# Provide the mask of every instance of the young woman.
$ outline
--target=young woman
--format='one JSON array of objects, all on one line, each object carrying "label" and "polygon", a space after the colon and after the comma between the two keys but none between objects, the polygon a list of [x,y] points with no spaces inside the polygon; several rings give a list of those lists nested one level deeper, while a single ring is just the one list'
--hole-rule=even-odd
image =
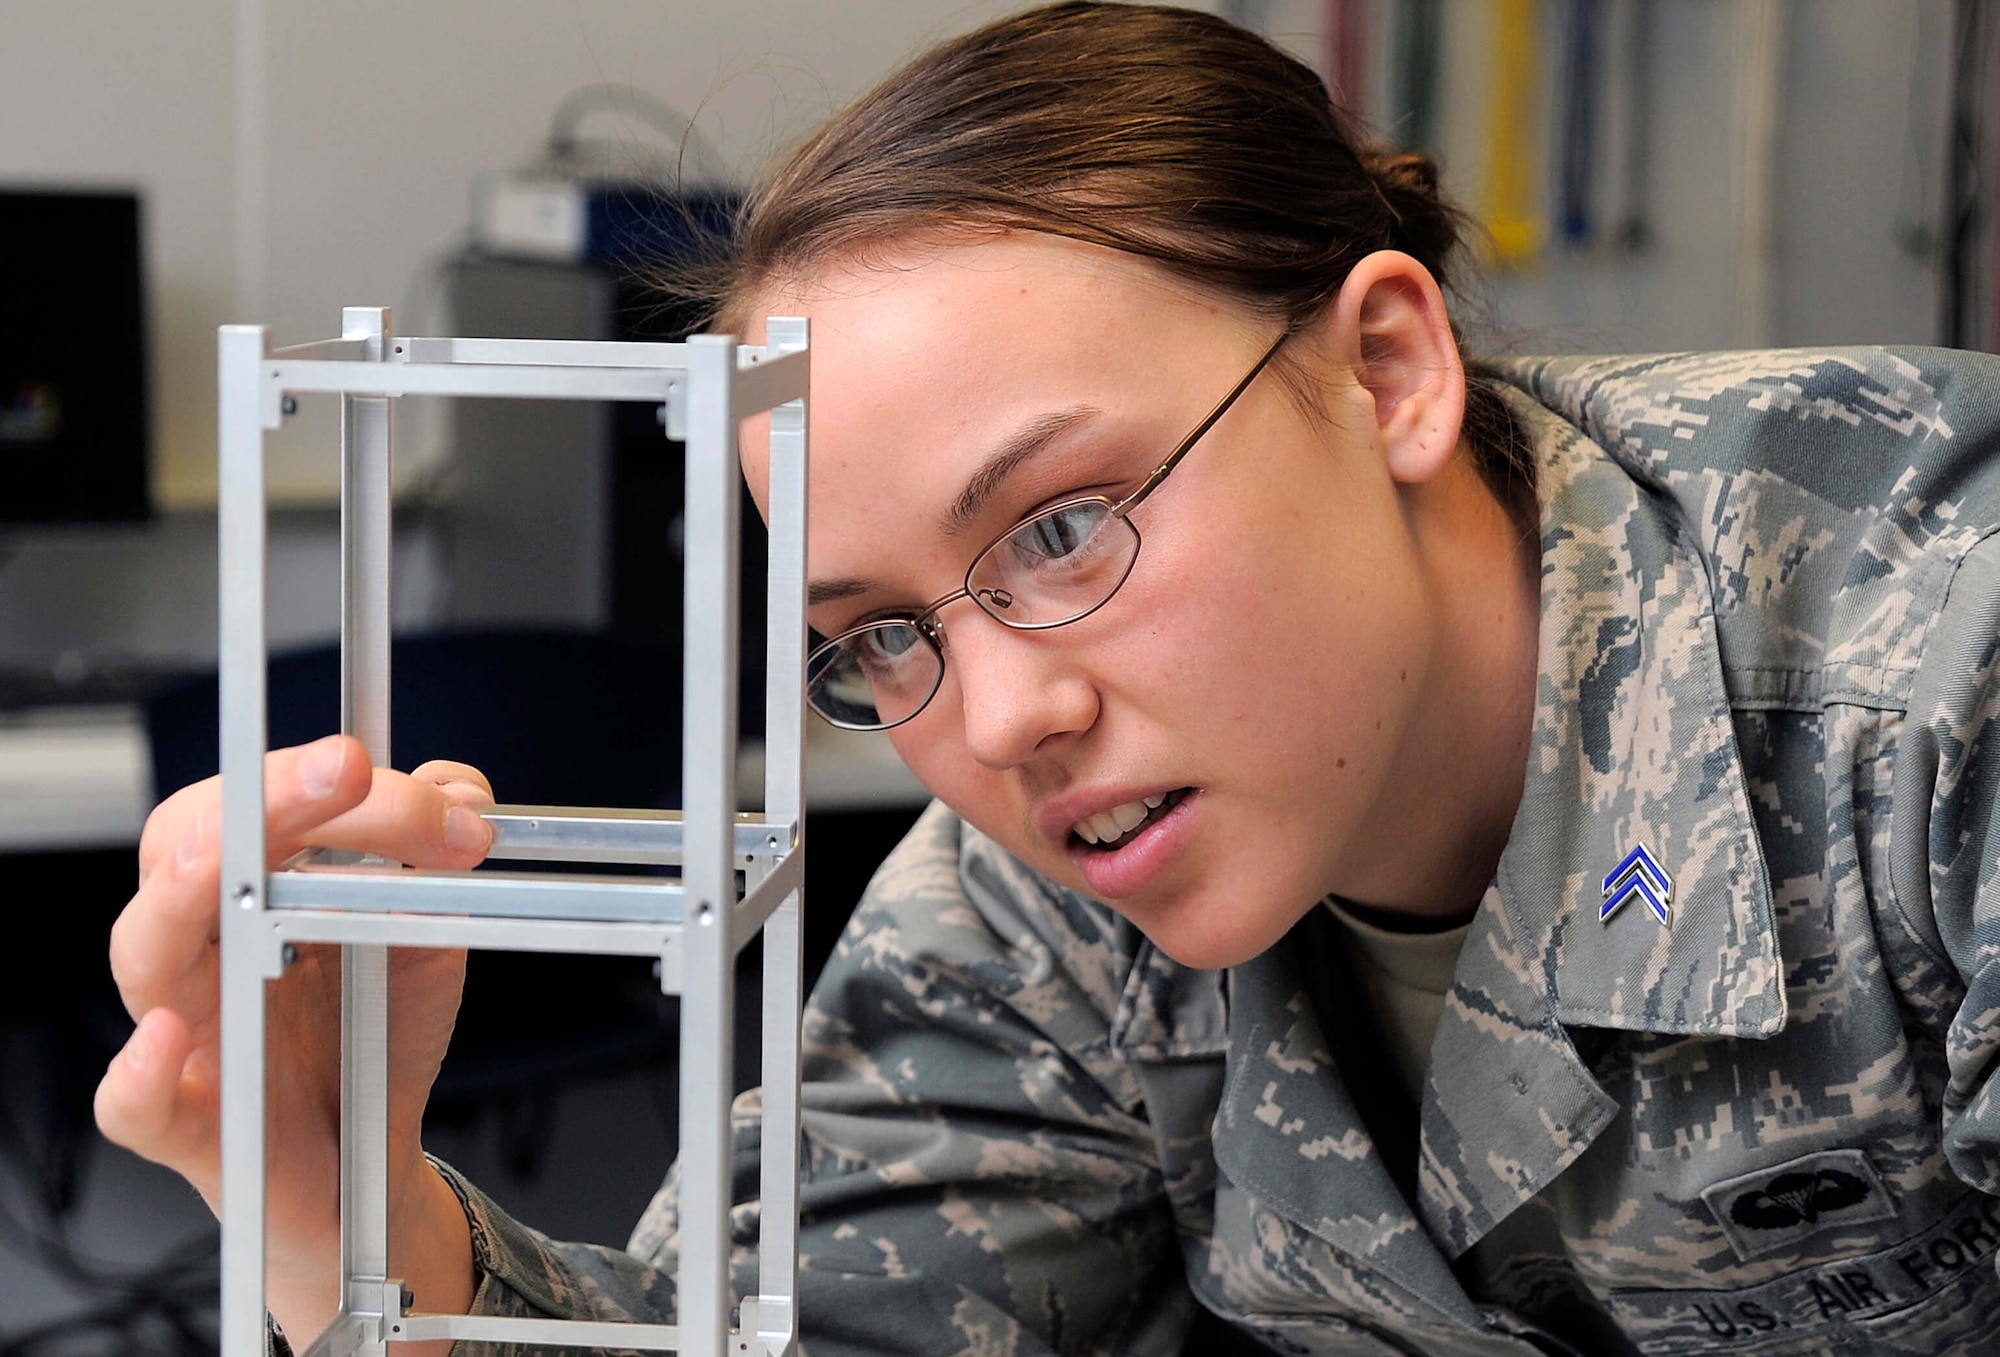
[{"label": "young woman", "polygon": [[[1466,366],[1443,298],[1460,230],[1425,161],[1361,143],[1311,73],[1252,36],[1189,11],[1067,3],[1006,19],[918,58],[819,132],[750,202],[717,323],[755,339],[765,314],[809,314],[814,334],[813,704],[836,722],[884,728],[939,800],[874,881],[807,1013],[804,1325],[808,1353],[1177,1353],[1200,1316],[1289,1353],[1990,1353],[2000,1328],[1999,888],[1994,886],[1996,619],[2000,614],[2000,365],[1971,355],[1877,349]],[[420,1151],[420,1113],[454,1016],[457,957],[397,956],[396,1266],[424,1309],[646,1317],[670,1313],[676,1232],[671,1180],[623,1253],[542,1239]],[[154,812],[112,962],[139,1026],[98,1097],[105,1132],[214,1191],[216,788],[200,785]],[[335,1076],[327,960],[311,955],[280,986],[271,1304],[286,1333],[307,1340],[333,1315]],[[484,779],[459,765],[372,772],[350,740],[271,755],[271,836],[462,867],[484,852]]]}]

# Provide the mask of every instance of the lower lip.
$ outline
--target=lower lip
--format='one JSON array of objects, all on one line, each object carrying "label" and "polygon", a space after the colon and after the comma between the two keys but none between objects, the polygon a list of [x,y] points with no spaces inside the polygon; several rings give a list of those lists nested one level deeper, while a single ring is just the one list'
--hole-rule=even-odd
[{"label": "lower lip", "polygon": [[1193,832],[1193,811],[1201,793],[1191,790],[1168,812],[1145,826],[1132,841],[1110,853],[1072,840],[1068,846],[1069,856],[1081,871],[1093,895],[1107,901],[1126,898],[1144,889],[1158,878],[1186,846]]}]

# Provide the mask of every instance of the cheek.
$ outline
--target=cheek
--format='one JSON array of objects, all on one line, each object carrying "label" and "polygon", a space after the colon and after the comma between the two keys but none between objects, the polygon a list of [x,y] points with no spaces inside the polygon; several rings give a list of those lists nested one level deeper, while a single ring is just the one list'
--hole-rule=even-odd
[{"label": "cheek", "polygon": [[[904,763],[929,792],[963,818],[1028,861],[1053,874],[1065,874],[1067,859],[1048,855],[1047,845],[1024,829],[1026,800],[1018,773],[1001,773],[981,765],[965,748],[962,732],[944,708],[889,732],[889,739]],[[945,690],[933,701],[938,704],[957,704],[948,670]]]},{"label": "cheek", "polygon": [[[1422,603],[1395,532],[1381,530],[1381,518],[1339,508],[1319,512],[1266,497],[1227,517],[1212,515],[1170,536],[1163,524],[1127,587],[1135,624],[1106,642],[1111,683],[1168,730],[1204,772],[1297,795],[1323,782],[1338,783],[1383,765],[1401,719],[1397,703],[1419,668]],[[1328,505],[1337,491],[1321,478],[1299,498]]]},{"label": "cheek", "polygon": [[[952,788],[962,778],[964,768],[972,762],[955,743],[949,744],[934,730],[925,738],[931,712],[926,712],[915,721],[889,730],[887,737],[901,759],[931,793],[956,806]],[[933,700],[933,706],[951,697],[941,691]],[[950,684],[950,674],[947,670],[946,684]]]},{"label": "cheek", "polygon": [[1326,616],[1328,563],[1321,534],[1305,521],[1276,521],[1251,513],[1224,518],[1206,514],[1195,523],[1160,524],[1119,600],[1105,651],[1115,656],[1118,685],[1175,694],[1188,715],[1238,722],[1263,706],[1266,693],[1307,680],[1300,663],[1316,666],[1333,658],[1327,639],[1342,628]]}]

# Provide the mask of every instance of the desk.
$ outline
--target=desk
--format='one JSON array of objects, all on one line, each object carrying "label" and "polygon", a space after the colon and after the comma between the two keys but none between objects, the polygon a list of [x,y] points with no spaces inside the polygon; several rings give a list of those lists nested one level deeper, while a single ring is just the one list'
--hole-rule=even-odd
[{"label": "desk", "polygon": [[[835,728],[813,717],[807,720],[807,808],[810,813],[917,809],[929,803],[930,794],[900,760],[885,734],[848,731]],[[737,769],[739,796],[747,810],[757,808],[764,771],[764,752],[761,743],[750,743],[742,750]]]},{"label": "desk", "polygon": [[[142,711],[133,705],[40,709],[0,715],[0,854],[134,846],[152,802],[152,766]],[[885,736],[835,730],[814,719],[808,727],[808,810],[838,812],[922,807],[929,796],[896,755]],[[763,773],[763,747],[747,745],[738,765],[739,785],[755,794]]]},{"label": "desk", "polygon": [[152,805],[152,768],[143,715],[136,705],[29,709],[0,715],[0,852],[14,853],[128,847],[136,844],[145,817]]},{"label": "desk", "polygon": [[[42,1031],[69,1081],[51,1090],[45,1118],[85,1135],[93,1082],[122,1039],[120,1003],[105,962],[107,931],[133,890],[135,845],[152,801],[152,760],[142,711],[134,705],[0,712],[0,898],[55,906],[37,909],[37,959],[0,992],[0,1036],[16,1028]],[[519,1154],[557,1090],[619,1078],[631,1090],[657,1084],[671,1090],[678,1009],[665,1004],[643,958],[480,953],[471,958],[460,1020],[430,1108],[457,1155],[487,1112],[515,1132],[501,1143]],[[830,953],[867,881],[929,797],[882,737],[839,731],[809,721],[809,805],[818,828],[810,851],[803,946],[808,984]],[[653,1188],[651,1174],[585,1160],[534,1185],[539,1200],[601,1200],[607,1174],[638,1180],[638,1201]],[[738,1086],[756,1082],[759,986],[753,957],[738,975]],[[592,1144],[622,1148],[631,1137],[661,1165],[672,1158],[676,1140],[641,1125],[604,1130]],[[739,762],[739,780],[754,798],[761,789],[762,748],[752,745]]]}]

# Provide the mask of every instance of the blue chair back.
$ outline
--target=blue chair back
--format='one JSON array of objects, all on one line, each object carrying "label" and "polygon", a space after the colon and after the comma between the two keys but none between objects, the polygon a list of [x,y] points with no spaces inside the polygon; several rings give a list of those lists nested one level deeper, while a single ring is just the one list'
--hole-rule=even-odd
[{"label": "blue chair back", "polygon": [[[434,758],[449,758],[477,766],[488,775],[499,800],[513,803],[672,808],[680,798],[681,659],[673,649],[600,634],[557,630],[512,630],[436,634],[398,638],[392,643],[392,764],[406,771]],[[155,694],[146,707],[157,797],[215,773],[219,763],[218,680],[212,673],[175,684]],[[337,646],[321,646],[276,657],[268,665],[268,732],[272,748],[302,743],[339,730],[339,656]]]}]

